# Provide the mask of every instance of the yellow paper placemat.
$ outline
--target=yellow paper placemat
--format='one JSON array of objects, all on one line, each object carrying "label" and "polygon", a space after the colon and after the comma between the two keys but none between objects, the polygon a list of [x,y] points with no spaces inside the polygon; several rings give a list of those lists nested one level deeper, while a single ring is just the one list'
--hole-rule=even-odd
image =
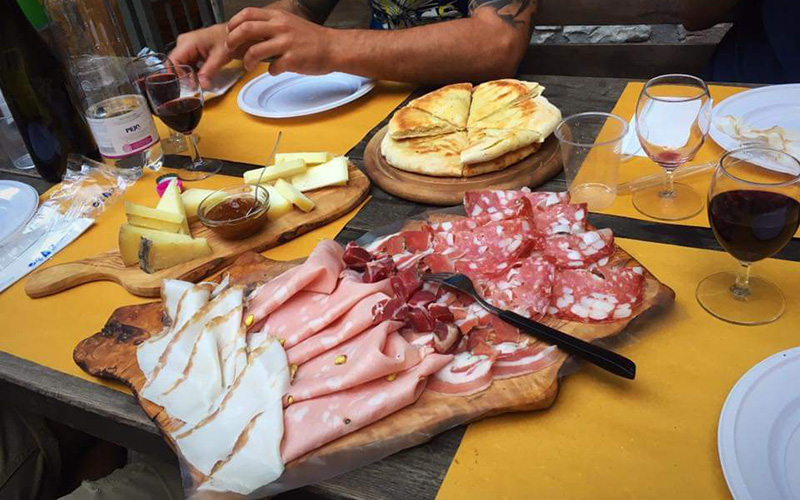
[{"label": "yellow paper placemat", "polygon": [[637,380],[628,382],[589,365],[564,380],[557,400],[549,410],[496,417],[469,426],[439,492],[438,500],[459,500],[464,498],[543,499],[597,499],[730,498],[717,456],[717,427],[720,410],[732,386],[748,369],[771,354],[800,345],[797,327],[800,322],[800,263],[768,260],[754,264],[754,273],[772,280],[781,287],[787,298],[786,314],[774,324],[754,327],[734,326],[712,317],[699,306],[694,295],[697,282],[715,271],[736,268],[736,261],[725,253],[631,240],[618,239],[618,243],[677,293],[675,307],[643,325],[640,339],[619,350],[637,363]]},{"label": "yellow paper placemat", "polygon": [[[33,300],[24,293],[24,278],[0,294],[0,317],[4,321],[0,333],[0,351],[8,353],[68,374],[116,388],[128,392],[126,387],[85,374],[73,361],[72,352],[77,343],[99,331],[113,311],[118,307],[152,301],[132,295],[114,282],[97,282],[85,284],[61,293]],[[54,257],[45,266],[82,259],[116,247],[119,227],[125,220],[123,203],[119,202],[109,208],[91,228],[74,242]],[[362,207],[358,207],[345,216],[285,244],[264,252],[265,256],[278,260],[289,260],[307,256],[321,239],[334,238]],[[142,178],[124,194],[125,200],[152,206],[158,201],[154,180],[157,174],[147,171]],[[209,179],[191,183],[193,187],[213,189],[241,182],[240,178],[218,175]]]},{"label": "yellow paper placemat", "polygon": [[[278,152],[326,151],[342,156],[353,147],[373,128],[407,98],[413,89],[411,85],[380,81],[374,89],[364,96],[339,108],[304,117],[277,119],[260,118],[247,114],[238,107],[237,98],[240,91],[248,82],[267,71],[268,65],[262,63],[253,71],[247,74],[223,96],[207,102],[199,125],[195,132],[200,139],[198,146],[201,154],[206,157],[260,165],[266,162],[278,130],[284,131]],[[162,139],[169,132],[159,120],[158,125]]]},{"label": "yellow paper placemat", "polygon": [[[664,171],[649,158],[636,156],[620,164],[618,183],[624,183],[648,175]],[[642,82],[629,82],[621,95],[612,112],[628,121],[634,116],[637,101],[644,85]],[[643,220],[654,220],[638,212],[633,205],[631,195],[619,195],[610,208],[598,211],[600,213],[628,217]],[[709,137],[694,159],[690,164],[697,164],[718,160],[724,151]],[[711,175],[711,171],[678,181],[690,185],[705,199],[707,195]],[[747,89],[740,87],[710,85],[709,90],[716,106],[724,99]],[[676,224],[703,227],[710,227],[706,211],[702,210],[699,214],[685,220],[670,222]]]}]

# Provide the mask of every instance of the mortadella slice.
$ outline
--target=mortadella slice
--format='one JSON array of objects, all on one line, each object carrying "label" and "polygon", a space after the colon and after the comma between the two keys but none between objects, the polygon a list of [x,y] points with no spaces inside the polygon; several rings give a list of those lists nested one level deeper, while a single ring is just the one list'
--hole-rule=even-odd
[{"label": "mortadella slice", "polygon": [[404,325],[400,321],[385,321],[302,365],[298,369],[285,401],[297,402],[348,389],[388,375],[406,370],[419,363],[424,355],[423,350],[410,344],[397,331]]},{"label": "mortadella slice", "polygon": [[336,287],[339,275],[344,268],[344,263],[342,259],[343,249],[339,244],[331,240],[323,240],[317,245],[304,263],[285,272],[256,289],[251,296],[248,313],[253,315],[255,325],[283,304],[301,290],[326,294],[330,294]]},{"label": "mortadella slice", "polygon": [[388,279],[373,283],[363,283],[359,275],[347,270],[333,294],[326,294],[304,291],[298,293],[270,315],[259,335],[251,335],[251,345],[257,345],[264,336],[273,335],[284,341],[285,348],[290,348],[330,325],[349,310],[364,297],[380,292],[387,294],[391,294],[391,286]]},{"label": "mortadella slice", "polygon": [[380,292],[368,296],[360,301],[344,315],[329,326],[317,333],[287,350],[287,357],[290,364],[300,365],[359,334],[373,325],[376,321],[374,310],[375,306],[383,301],[389,300],[389,296]]},{"label": "mortadella slice", "polygon": [[427,377],[436,372],[449,363],[453,356],[433,353],[427,356],[416,366],[397,375],[386,377],[343,391],[294,404],[284,410],[284,438],[281,448],[281,453],[285,464],[334,440],[364,427],[414,403],[423,392]]}]

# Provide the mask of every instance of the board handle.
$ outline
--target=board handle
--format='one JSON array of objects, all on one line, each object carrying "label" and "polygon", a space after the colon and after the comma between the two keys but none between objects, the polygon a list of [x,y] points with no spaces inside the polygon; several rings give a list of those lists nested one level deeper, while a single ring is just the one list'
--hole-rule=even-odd
[{"label": "board handle", "polygon": [[29,276],[25,284],[25,293],[32,298],[39,298],[54,294],[88,282],[109,280],[120,283],[119,277],[92,263],[81,261],[60,264],[44,268],[36,271]]}]

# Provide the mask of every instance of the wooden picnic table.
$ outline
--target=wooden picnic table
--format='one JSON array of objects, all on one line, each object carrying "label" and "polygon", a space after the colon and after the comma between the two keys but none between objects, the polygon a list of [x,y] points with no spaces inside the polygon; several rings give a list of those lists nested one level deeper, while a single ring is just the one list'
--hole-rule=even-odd
[{"label": "wooden picnic table", "polygon": [[[110,388],[58,372],[52,369],[0,352],[0,400],[42,415],[103,439],[140,452],[175,460],[174,455],[164,442],[156,426],[147,417],[133,397]],[[300,493],[288,493],[279,497],[350,499],[422,499],[435,497],[465,430],[463,425],[435,437],[428,443],[400,452],[381,461],[332,479],[304,488]],[[585,111],[611,111],[627,83],[626,79],[610,78],[522,75],[522,79],[537,81],[546,86],[548,98],[560,108],[565,116]],[[612,228],[616,236],[691,247],[721,250],[710,229],[651,222],[615,216],[592,214],[589,221],[598,226]],[[424,212],[432,207],[401,200],[373,186],[372,198],[335,239],[343,244],[377,227]],[[12,170],[0,160],[0,179],[12,179],[28,183],[42,193],[52,185],[35,176]],[[385,120],[347,154],[358,166],[362,163],[365,146],[372,135],[385,124]],[[774,258],[800,261],[800,240],[794,239]],[[223,174],[238,175],[254,166],[224,161]],[[563,173],[537,189],[563,191],[566,187]],[[166,160],[171,165],[175,158]]]}]

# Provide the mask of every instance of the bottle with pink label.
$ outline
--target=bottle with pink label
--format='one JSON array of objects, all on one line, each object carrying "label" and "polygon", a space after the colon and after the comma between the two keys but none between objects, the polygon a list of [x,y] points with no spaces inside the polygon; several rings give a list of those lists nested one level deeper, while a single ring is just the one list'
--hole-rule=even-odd
[{"label": "bottle with pink label", "polygon": [[59,35],[59,45],[68,68],[75,97],[105,162],[125,169],[160,169],[163,157],[159,136],[145,97],[138,92],[128,78],[125,66],[130,57],[130,51],[119,35],[121,31],[111,8],[106,1],[81,2],[74,0],[46,0],[45,5]]}]

